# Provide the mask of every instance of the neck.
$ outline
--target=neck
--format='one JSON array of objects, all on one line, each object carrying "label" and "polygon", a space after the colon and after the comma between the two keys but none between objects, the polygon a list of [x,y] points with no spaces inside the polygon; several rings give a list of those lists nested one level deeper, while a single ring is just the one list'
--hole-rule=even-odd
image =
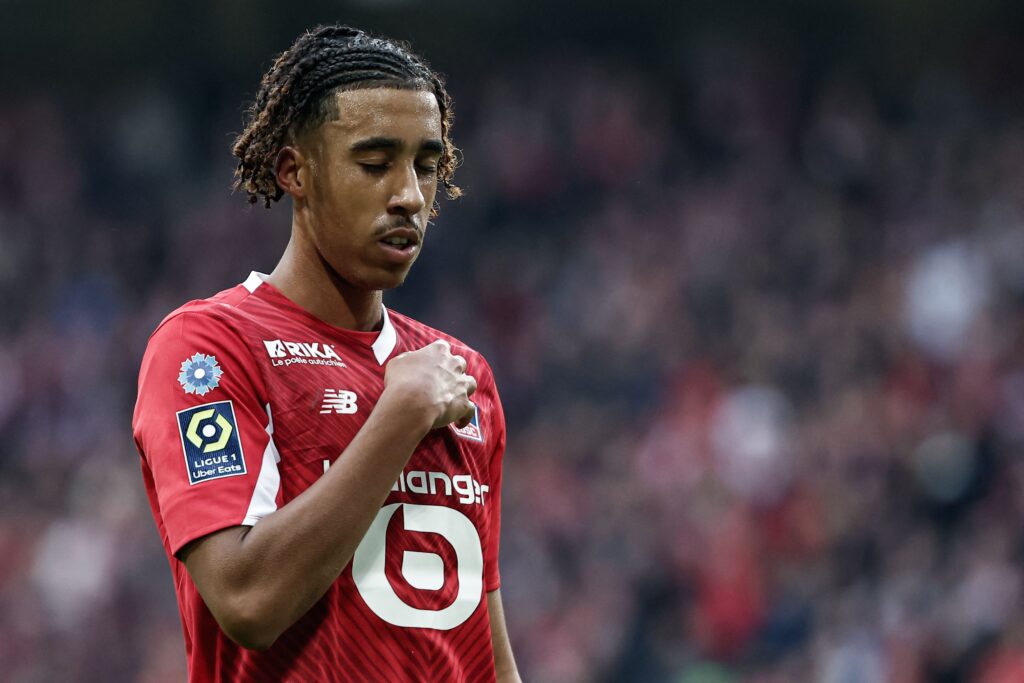
[{"label": "neck", "polygon": [[289,299],[316,317],[334,326],[352,330],[367,331],[378,329],[382,321],[382,295],[380,290],[369,290],[358,288],[341,278],[333,268],[314,250],[304,249],[302,240],[297,239],[294,231],[281,259],[268,278],[268,282]]}]

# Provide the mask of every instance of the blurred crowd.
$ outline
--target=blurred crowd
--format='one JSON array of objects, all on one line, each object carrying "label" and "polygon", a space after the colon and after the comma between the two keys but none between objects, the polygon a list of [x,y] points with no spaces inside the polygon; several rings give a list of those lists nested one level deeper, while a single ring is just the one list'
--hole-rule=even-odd
[{"label": "blurred crowd", "polygon": [[[953,70],[923,70],[900,96],[878,93],[865,75],[839,69],[812,77],[787,54],[709,36],[676,64],[659,67],[570,50],[492,69],[480,81],[451,77],[465,162],[457,178],[467,197],[445,204],[408,284],[384,298],[390,306],[458,336],[485,353],[495,369],[510,425],[503,497],[502,578],[509,629],[524,680],[535,682],[718,683],[971,681],[1001,683],[1024,680],[1024,170],[1024,118]],[[148,335],[163,316],[182,302],[233,286],[254,269],[269,272],[288,238],[289,206],[266,211],[231,193],[230,132],[240,130],[241,97],[214,113],[156,87],[141,87],[90,102],[31,96],[0,101],[0,636],[0,670],[8,681],[183,681],[184,649],[170,577],[143,491],[130,429],[137,369]]]}]

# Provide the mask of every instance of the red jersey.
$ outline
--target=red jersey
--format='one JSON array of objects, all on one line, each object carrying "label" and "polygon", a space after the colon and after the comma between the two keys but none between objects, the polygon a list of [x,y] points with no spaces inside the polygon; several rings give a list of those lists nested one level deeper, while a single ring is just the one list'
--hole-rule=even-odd
[{"label": "red jersey", "polygon": [[[449,336],[386,309],[381,332],[359,332],[334,327],[312,316],[253,273],[244,283],[206,300],[190,302],[167,317],[152,335],[142,363],[133,427],[149,502],[170,563],[183,625],[190,681],[201,683],[227,681],[493,681],[495,677],[486,593],[499,588],[498,551],[501,462],[505,441],[504,419],[491,371],[482,356]],[[348,565],[316,605],[265,651],[241,648],[222,632],[176,554],[188,542],[226,527],[255,524],[303,492],[339,458],[368,417],[383,389],[385,363],[395,354],[417,349],[441,337],[449,341],[478,382],[474,422],[462,430],[452,426],[430,432],[416,449]]]}]

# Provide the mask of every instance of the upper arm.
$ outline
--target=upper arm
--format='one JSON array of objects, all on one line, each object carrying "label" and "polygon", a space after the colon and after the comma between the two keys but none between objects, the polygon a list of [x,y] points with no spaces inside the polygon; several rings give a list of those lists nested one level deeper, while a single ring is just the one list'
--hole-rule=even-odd
[{"label": "upper arm", "polygon": [[242,564],[239,560],[241,545],[245,535],[251,527],[236,526],[225,528],[189,542],[178,552],[177,557],[185,566],[188,573],[208,608],[226,632],[230,632],[230,624],[225,623],[227,615],[236,614],[239,610],[238,606],[233,604],[232,597],[235,593],[232,589],[239,587],[240,583],[234,575]]},{"label": "upper arm", "polygon": [[489,614],[496,675],[498,683],[522,683],[519,675],[514,658],[507,630],[501,597],[500,588],[487,593],[487,602]]},{"label": "upper arm", "polygon": [[184,312],[165,322],[154,334],[144,356],[139,379],[139,393],[133,421],[135,439],[149,479],[150,492],[173,555],[189,542],[228,527],[249,523],[276,507],[276,494],[267,497],[266,487],[258,486],[277,467],[272,458],[268,468],[265,456],[270,439],[260,371],[244,341],[224,322],[211,316]]},{"label": "upper arm", "polygon": [[211,607],[211,599],[215,601],[225,592],[220,589],[222,584],[229,582],[231,570],[237,563],[235,562],[242,540],[250,527],[236,526],[222,529],[187,543],[177,554],[178,559],[184,564],[189,574],[207,605]]},{"label": "upper arm", "polygon": [[247,580],[250,567],[243,557],[243,542],[251,527],[235,526],[225,528],[189,542],[179,551],[178,555],[208,609],[224,633],[241,646],[252,649],[262,649],[271,645],[276,637],[266,626],[266,594]]}]

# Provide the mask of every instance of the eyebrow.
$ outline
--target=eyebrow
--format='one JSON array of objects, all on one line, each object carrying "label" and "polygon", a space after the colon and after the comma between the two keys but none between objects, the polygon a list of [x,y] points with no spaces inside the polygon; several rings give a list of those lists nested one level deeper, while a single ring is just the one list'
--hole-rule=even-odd
[{"label": "eyebrow", "polygon": [[[381,150],[398,151],[404,148],[404,143],[401,139],[377,136],[358,141],[351,145],[350,149],[355,152],[362,151],[372,151]],[[418,147],[422,151],[441,153],[443,152],[443,145],[441,140],[435,139],[423,139]]]},{"label": "eyebrow", "polygon": [[444,152],[444,150],[442,141],[437,139],[426,139],[421,142],[420,149],[423,151],[435,152],[439,154]]}]

